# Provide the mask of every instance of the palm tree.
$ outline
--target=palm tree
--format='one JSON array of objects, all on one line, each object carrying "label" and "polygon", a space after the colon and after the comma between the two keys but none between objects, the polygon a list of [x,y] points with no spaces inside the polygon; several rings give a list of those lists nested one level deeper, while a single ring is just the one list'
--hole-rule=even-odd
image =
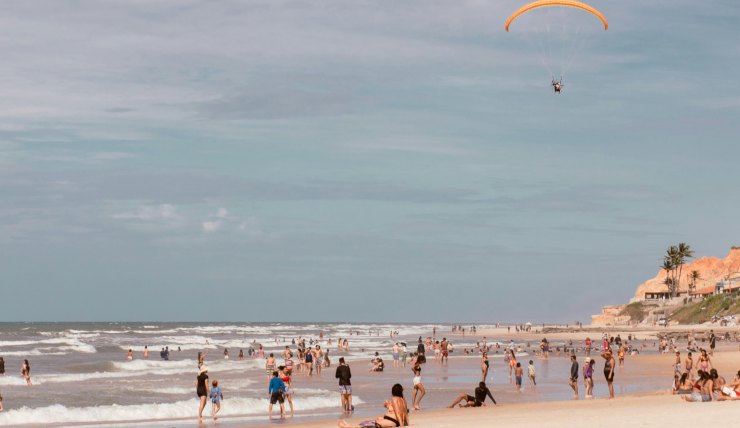
[{"label": "palm tree", "polygon": [[676,248],[676,266],[678,269],[677,275],[673,275],[676,280],[676,291],[678,291],[680,287],[680,280],[682,272],[682,267],[686,262],[688,258],[692,258],[694,254],[689,245],[685,243],[681,242]]},{"label": "palm tree", "polygon": [[691,273],[687,275],[689,277],[690,283],[689,288],[689,292],[695,291],[697,282],[700,278],[700,273],[693,269]]},{"label": "palm tree", "polygon": [[673,279],[672,274],[675,268],[672,260],[667,256],[666,256],[663,263],[661,267],[666,273],[666,278],[663,283],[668,287],[668,292],[672,295],[673,293],[672,286],[674,283]]},{"label": "palm tree", "polygon": [[672,297],[674,294],[675,288],[675,284],[673,278],[669,276],[664,279],[664,283],[667,287],[668,291]]},{"label": "palm tree", "polygon": [[674,261],[669,255],[665,255],[663,263],[660,267],[665,271],[666,275],[666,281],[663,283],[669,286],[669,292],[672,295],[671,285],[674,284],[673,275],[675,271],[675,266]]}]

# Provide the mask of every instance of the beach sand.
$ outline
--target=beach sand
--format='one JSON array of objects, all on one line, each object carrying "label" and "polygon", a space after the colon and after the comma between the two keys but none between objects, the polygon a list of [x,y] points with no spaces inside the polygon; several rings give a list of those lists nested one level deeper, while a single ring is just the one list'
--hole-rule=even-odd
[{"label": "beach sand", "polygon": [[[689,403],[670,393],[671,377],[667,374],[665,390],[629,395],[619,395],[613,400],[602,398],[583,400],[583,389],[580,400],[510,403],[480,408],[460,408],[413,412],[411,416],[411,426],[434,428],[490,426],[519,427],[554,426],[558,427],[581,428],[624,426],[654,427],[661,428],[668,426],[680,427],[707,424],[707,415],[711,415],[711,421],[718,424],[734,426],[740,417],[740,401],[733,401],[702,403]],[[722,376],[729,380],[740,370],[740,353],[737,342],[720,343],[711,361]],[[673,357],[669,354],[640,356],[640,362],[648,371],[652,366],[655,370],[666,371],[666,362]],[[550,339],[580,341],[587,335],[599,339],[601,330],[566,332],[545,335]],[[629,333],[636,334],[640,337],[655,337],[656,332],[706,330],[702,327],[671,329],[625,330],[622,337]],[[479,331],[477,337],[508,337],[505,327],[493,330]],[[313,428],[337,426],[337,418],[301,424],[306,427]],[[518,333],[509,335],[516,341],[542,339],[543,333]],[[368,418],[351,418],[348,422],[357,423]],[[376,405],[378,416],[383,413],[382,403]],[[714,328],[715,332],[726,330]],[[449,402],[456,397],[450,395]],[[564,382],[563,389],[568,388]]]}]

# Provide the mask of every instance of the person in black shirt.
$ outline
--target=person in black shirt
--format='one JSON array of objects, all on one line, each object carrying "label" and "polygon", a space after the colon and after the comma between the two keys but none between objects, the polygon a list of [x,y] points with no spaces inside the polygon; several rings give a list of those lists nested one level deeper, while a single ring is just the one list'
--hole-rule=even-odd
[{"label": "person in black shirt", "polygon": [[478,407],[485,406],[485,401],[486,397],[490,397],[491,401],[496,405],[496,401],[484,382],[480,382],[478,387],[474,390],[474,396],[469,395],[464,393],[458,396],[448,408],[452,408],[458,405],[461,407]]},{"label": "person in black shirt", "polygon": [[713,355],[714,350],[716,346],[716,336],[713,331],[714,330],[710,330],[709,343],[710,341],[710,355]]},{"label": "person in black shirt", "polygon": [[348,413],[354,410],[352,403],[351,373],[350,368],[345,362],[344,357],[339,357],[339,365],[336,370],[335,374],[335,378],[339,379],[339,389],[341,396],[342,411]]},{"label": "person in black shirt", "polygon": [[199,399],[199,404],[198,419],[202,421],[202,413],[205,407],[207,399],[209,395],[209,385],[208,368],[201,364],[199,368],[198,374],[196,378],[196,392]]},{"label": "person in black shirt", "polygon": [[570,385],[574,392],[574,399],[578,399],[578,382],[579,366],[577,362],[577,359],[575,355],[571,355],[571,359],[572,363],[571,365],[569,385]]}]

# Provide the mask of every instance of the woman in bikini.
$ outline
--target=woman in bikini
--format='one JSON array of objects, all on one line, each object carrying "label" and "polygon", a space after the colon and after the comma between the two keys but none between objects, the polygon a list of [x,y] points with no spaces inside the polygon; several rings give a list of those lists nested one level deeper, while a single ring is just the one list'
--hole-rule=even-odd
[{"label": "woman in bikini", "polygon": [[490,364],[486,352],[482,353],[481,361],[482,379],[481,381],[485,382],[486,380],[489,369]]},{"label": "woman in bikini", "polygon": [[407,403],[403,396],[403,387],[399,384],[395,384],[392,388],[392,399],[384,401],[384,407],[388,410],[385,414],[373,420],[364,421],[357,425],[353,425],[344,420],[339,420],[337,425],[341,428],[387,428],[409,426],[408,408]]},{"label": "woman in bikini", "polygon": [[509,361],[509,378],[511,379],[513,370],[516,366],[517,361],[516,360],[515,354],[513,348],[508,351],[510,352]]},{"label": "woman in bikini", "polygon": [[292,418],[294,415],[293,403],[292,400],[293,390],[290,373],[285,366],[278,366],[278,377],[284,382],[285,386],[284,396],[289,405],[290,409],[290,414]]},{"label": "woman in bikini", "polygon": [[25,379],[28,386],[31,386],[32,384],[30,377],[30,364],[27,359],[24,359],[24,361],[22,364],[21,370],[21,374]]},{"label": "woman in bikini", "polygon": [[414,374],[413,381],[412,405],[414,410],[420,410],[420,403],[422,399],[425,394],[425,389],[422,383],[421,378],[421,365],[417,358],[413,362],[412,366],[412,370]]},{"label": "woman in bikini", "polygon": [[607,349],[606,352],[602,353],[602,357],[606,360],[604,368],[604,373],[608,386],[610,394],[609,398],[611,399],[615,398],[613,384],[615,364],[615,360],[612,353],[610,349]]}]

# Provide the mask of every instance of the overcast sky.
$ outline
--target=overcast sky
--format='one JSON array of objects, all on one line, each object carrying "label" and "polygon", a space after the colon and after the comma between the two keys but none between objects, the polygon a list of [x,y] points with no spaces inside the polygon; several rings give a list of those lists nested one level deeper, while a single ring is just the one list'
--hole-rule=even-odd
[{"label": "overcast sky", "polygon": [[[607,32],[595,17],[579,10],[535,11],[503,29],[507,16],[526,2],[514,0],[232,1],[24,1],[0,1],[0,320],[367,321],[585,321],[603,305],[627,302],[637,285],[656,273],[666,246],[687,241],[699,255],[724,256],[732,245],[740,245],[740,4],[736,1],[591,1],[611,22]],[[548,83],[563,71],[566,87],[561,95],[554,94]]]}]

